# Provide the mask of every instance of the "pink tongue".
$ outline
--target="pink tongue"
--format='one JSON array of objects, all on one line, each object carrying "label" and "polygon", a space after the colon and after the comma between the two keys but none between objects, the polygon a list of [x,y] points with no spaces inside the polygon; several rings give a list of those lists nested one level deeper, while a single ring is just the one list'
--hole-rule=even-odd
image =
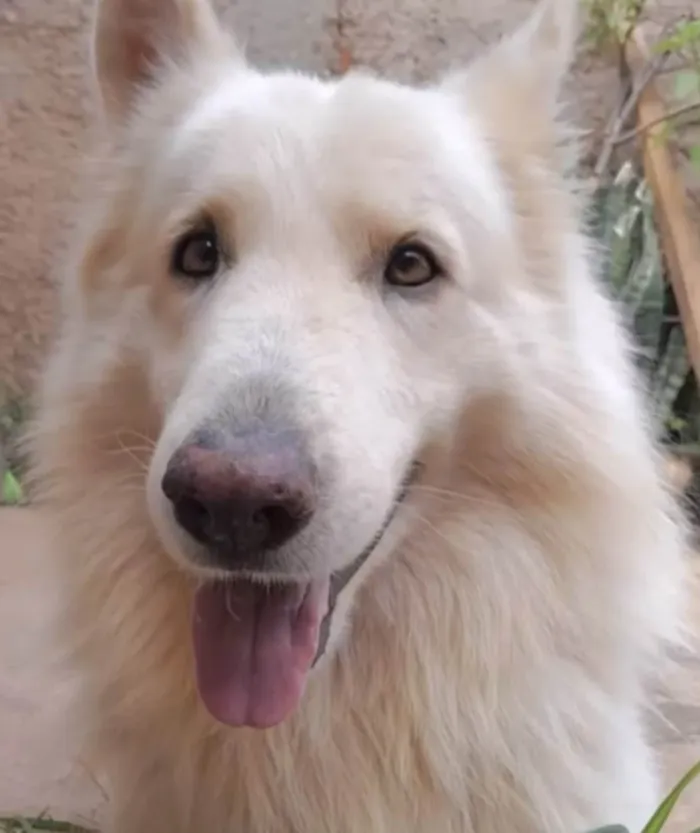
[{"label": "pink tongue", "polygon": [[205,585],[196,592],[193,616],[193,640],[198,688],[205,706],[218,721],[234,726],[270,727],[284,720],[298,704],[303,693],[307,675],[316,654],[321,623],[327,610],[329,586],[328,579],[305,584],[265,585],[248,581],[230,583],[216,582]]}]

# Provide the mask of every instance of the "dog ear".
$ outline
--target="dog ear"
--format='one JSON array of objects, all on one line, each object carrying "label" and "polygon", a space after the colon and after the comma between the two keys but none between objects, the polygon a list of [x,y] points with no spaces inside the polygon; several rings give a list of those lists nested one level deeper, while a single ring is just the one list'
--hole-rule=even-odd
[{"label": "dog ear", "polygon": [[118,119],[123,117],[129,110],[139,89],[149,84],[160,66],[169,61],[177,62],[198,50],[221,49],[232,46],[222,33],[215,15],[207,0],[98,0],[93,35],[93,66],[107,116]]},{"label": "dog ear", "polygon": [[534,12],[521,28],[505,38],[487,53],[476,60],[466,71],[445,79],[447,87],[464,86],[483,101],[495,97],[516,102],[516,109],[522,111],[529,107],[533,108],[533,115],[546,109],[551,114],[556,114],[562,85],[575,53],[578,16],[577,9],[579,0],[540,0]]}]

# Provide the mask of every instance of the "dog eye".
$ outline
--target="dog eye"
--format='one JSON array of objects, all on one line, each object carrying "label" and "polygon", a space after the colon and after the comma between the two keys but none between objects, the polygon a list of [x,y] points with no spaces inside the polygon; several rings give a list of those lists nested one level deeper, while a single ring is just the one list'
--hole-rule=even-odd
[{"label": "dog eye", "polygon": [[216,233],[211,230],[199,230],[186,233],[176,244],[173,251],[171,268],[173,273],[190,278],[199,280],[209,278],[215,275],[218,270],[220,261],[220,252]]},{"label": "dog eye", "polygon": [[441,274],[440,268],[433,254],[424,246],[417,244],[405,244],[395,248],[390,256],[384,272],[384,278],[386,282],[392,285],[404,287],[417,287],[429,283]]}]

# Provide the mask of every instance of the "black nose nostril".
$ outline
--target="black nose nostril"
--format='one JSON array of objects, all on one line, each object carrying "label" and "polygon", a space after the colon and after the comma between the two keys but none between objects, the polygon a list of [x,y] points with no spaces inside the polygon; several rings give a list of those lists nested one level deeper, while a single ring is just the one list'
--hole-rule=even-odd
[{"label": "black nose nostril", "polygon": [[255,522],[263,529],[270,548],[278,546],[293,535],[296,530],[302,525],[303,519],[301,514],[294,515],[290,508],[282,505],[267,505],[259,508],[255,511],[253,517]]},{"label": "black nose nostril", "polygon": [[191,536],[201,543],[207,543],[210,536],[209,531],[211,527],[211,518],[209,512],[205,506],[197,500],[191,497],[181,496],[173,502],[173,506],[175,517],[179,525],[183,527]]},{"label": "black nose nostril", "polygon": [[265,507],[260,507],[252,510],[250,514],[250,525],[252,529],[261,540],[265,539],[269,533],[270,527],[269,517]]},{"label": "black nose nostril", "polygon": [[170,460],[162,484],[162,491],[171,503],[176,522],[194,539],[208,547],[217,564],[232,569],[255,566],[266,551],[277,549],[301,530],[313,515],[316,499],[314,469],[308,457],[293,436],[285,437],[279,431],[269,435],[263,433],[242,437],[226,437],[219,447],[189,443],[181,447]]}]

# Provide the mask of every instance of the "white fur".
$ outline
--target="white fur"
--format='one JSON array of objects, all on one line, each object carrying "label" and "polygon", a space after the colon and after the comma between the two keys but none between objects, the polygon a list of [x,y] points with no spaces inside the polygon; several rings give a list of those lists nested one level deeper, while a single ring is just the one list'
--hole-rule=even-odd
[{"label": "white fur", "polygon": [[[415,90],[357,74],[331,83],[288,73],[265,76],[246,66],[212,25],[204,0],[101,0],[96,51],[100,87],[107,100],[108,144],[83,245],[68,275],[63,332],[47,371],[34,443],[38,483],[55,518],[66,602],[60,629],[84,677],[82,713],[92,750],[112,780],[114,833],[499,833],[574,832],[617,821],[639,831],[657,797],[657,776],[643,724],[647,685],[680,616],[683,534],[674,504],[664,489],[617,318],[593,276],[576,201],[561,174],[561,131],[554,120],[556,92],[571,46],[573,0],[545,2],[527,27],[466,70],[429,89]],[[418,457],[424,470],[372,557],[340,596],[327,656],[313,673],[298,714],[266,733],[216,726],[199,703],[192,677],[188,620],[192,591],[200,579],[194,544],[177,528],[159,485],[168,458],[191,430],[223,408],[235,424],[260,418],[265,409],[297,421],[320,464],[333,470],[312,523],[282,550],[291,571],[300,575],[325,574],[349,564],[373,537],[388,511],[408,462]],[[191,288],[168,273],[168,253],[178,235],[203,209],[212,215],[231,259],[212,284]],[[408,233],[432,247],[448,275],[413,293],[382,285],[382,272],[389,249]],[[149,41],[128,39],[121,24],[145,13],[164,30],[162,64],[141,88]]]}]

